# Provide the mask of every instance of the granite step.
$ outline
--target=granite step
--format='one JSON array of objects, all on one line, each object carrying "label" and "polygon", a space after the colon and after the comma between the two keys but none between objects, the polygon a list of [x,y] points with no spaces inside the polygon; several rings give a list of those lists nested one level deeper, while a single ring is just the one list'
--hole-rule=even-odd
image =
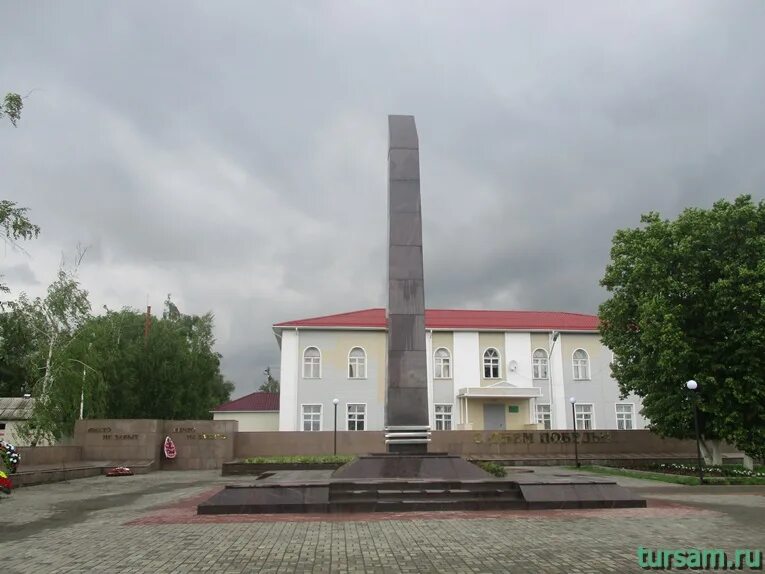
[{"label": "granite step", "polygon": [[526,509],[526,501],[516,497],[503,497],[490,499],[462,498],[438,499],[416,499],[398,500],[394,499],[363,503],[359,505],[358,501],[332,501],[332,506],[341,512],[365,511],[386,512],[433,511],[487,510]]},{"label": "granite step", "polygon": [[416,499],[433,500],[472,499],[521,498],[521,494],[518,488],[508,489],[478,490],[456,489],[422,489],[418,490],[400,489],[366,489],[338,492],[332,492],[331,500],[386,500],[390,499],[399,500]]}]

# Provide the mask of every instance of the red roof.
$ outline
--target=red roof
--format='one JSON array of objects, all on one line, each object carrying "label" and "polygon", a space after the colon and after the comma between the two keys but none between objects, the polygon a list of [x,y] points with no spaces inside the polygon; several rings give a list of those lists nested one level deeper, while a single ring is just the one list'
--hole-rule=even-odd
[{"label": "red roof", "polygon": [[[428,309],[425,313],[426,328],[435,329],[466,329],[528,330],[594,331],[598,329],[598,317],[594,315],[560,312],[530,311],[454,310]],[[387,325],[384,307],[278,323],[274,325],[275,328],[294,327],[325,327],[370,328],[385,329]]]},{"label": "red roof", "polygon": [[256,411],[279,411],[279,393],[265,392],[255,392],[238,399],[224,403],[213,409],[213,412],[233,412]]}]

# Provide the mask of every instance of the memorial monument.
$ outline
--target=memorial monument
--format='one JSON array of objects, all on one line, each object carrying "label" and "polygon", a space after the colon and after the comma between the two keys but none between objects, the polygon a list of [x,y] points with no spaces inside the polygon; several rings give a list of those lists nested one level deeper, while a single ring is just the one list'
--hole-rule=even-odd
[{"label": "memorial monument", "polygon": [[388,347],[385,404],[385,452],[362,455],[321,480],[269,477],[258,484],[229,486],[197,506],[198,514],[298,512],[356,512],[418,510],[474,510],[497,509],[587,508],[645,506],[645,501],[619,486],[611,479],[584,477],[539,479],[533,478],[497,479],[461,456],[428,452],[430,437],[428,403],[421,204],[420,194],[419,143],[413,116],[389,115],[388,184],[388,303],[387,309]]},{"label": "memorial monument", "polygon": [[393,453],[425,453],[429,439],[429,423],[426,361],[424,284],[418,136],[413,116],[392,115],[388,119],[389,136],[388,159],[388,298],[387,312],[388,334],[385,423],[387,451]]}]

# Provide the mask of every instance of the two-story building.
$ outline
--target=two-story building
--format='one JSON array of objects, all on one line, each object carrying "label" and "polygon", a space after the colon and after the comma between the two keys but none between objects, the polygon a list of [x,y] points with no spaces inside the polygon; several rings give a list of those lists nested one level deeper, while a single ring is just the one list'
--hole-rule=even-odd
[{"label": "two-story building", "polygon": [[[432,430],[572,429],[575,411],[578,429],[637,429],[645,427],[639,397],[620,398],[617,382],[610,377],[611,352],[600,343],[597,316],[554,312],[465,310],[431,310],[425,314],[428,395],[430,423]],[[338,430],[383,430],[384,422],[387,341],[385,309],[378,308],[274,324],[273,328],[281,349],[279,430],[333,430],[336,408]]]}]

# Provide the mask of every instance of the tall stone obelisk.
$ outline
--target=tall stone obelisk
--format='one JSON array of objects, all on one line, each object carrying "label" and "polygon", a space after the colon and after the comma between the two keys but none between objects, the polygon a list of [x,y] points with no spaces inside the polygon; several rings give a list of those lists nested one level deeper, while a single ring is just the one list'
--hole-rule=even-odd
[{"label": "tall stone obelisk", "polygon": [[418,137],[413,116],[392,115],[388,117],[389,125],[388,179],[388,352],[385,417],[386,443],[389,452],[410,453],[426,453],[429,440],[429,421],[427,388],[424,286]]}]

